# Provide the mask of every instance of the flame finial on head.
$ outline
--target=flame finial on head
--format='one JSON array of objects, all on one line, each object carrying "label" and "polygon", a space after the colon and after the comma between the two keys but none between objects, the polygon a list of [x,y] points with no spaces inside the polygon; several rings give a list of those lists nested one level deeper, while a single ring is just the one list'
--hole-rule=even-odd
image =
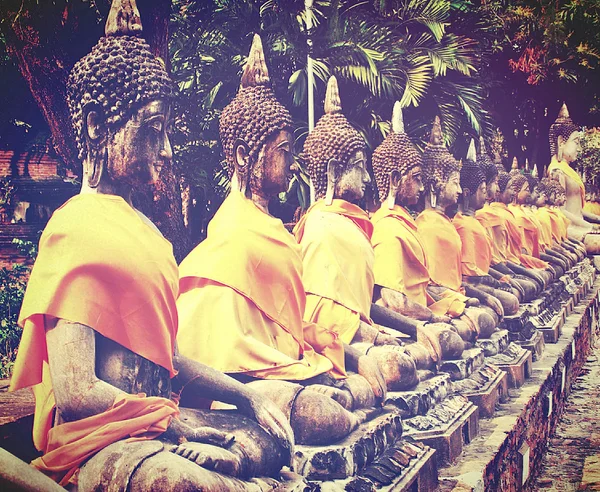
[{"label": "flame finial on head", "polygon": [[477,160],[476,155],[475,142],[473,138],[472,138],[469,146],[466,158],[471,161],[476,162]]},{"label": "flame finial on head", "polygon": [[430,137],[429,143],[433,145],[443,145],[443,139],[440,116],[436,116],[433,125],[431,132]]},{"label": "flame finial on head", "polygon": [[485,142],[483,136],[481,136],[479,137],[480,149],[480,154],[484,154],[486,151]]},{"label": "flame finial on head", "polygon": [[261,86],[270,86],[270,80],[268,70],[266,64],[262,42],[259,35],[255,33],[247,61],[245,65],[241,80],[241,88]]},{"label": "flame finial on head", "polygon": [[512,163],[511,170],[516,171],[514,170],[518,171],[519,168],[518,163],[518,161],[516,155],[513,159]]},{"label": "flame finial on head", "polygon": [[141,34],[142,30],[142,26],[140,14],[136,4],[135,0],[113,0],[111,6],[105,27],[105,36],[121,36],[125,35],[134,36]]},{"label": "flame finial on head", "polygon": [[556,122],[557,121],[565,121],[569,120],[570,122],[570,117],[569,112],[567,106],[565,102],[564,101],[559,111]]},{"label": "flame finial on head", "polygon": [[331,114],[338,113],[342,112],[342,108],[341,101],[338,84],[337,80],[335,76],[331,76],[328,81],[325,98],[324,104],[324,108],[325,114]]},{"label": "flame finial on head", "polygon": [[402,109],[400,101],[396,101],[394,105],[392,119],[392,131],[395,133],[405,133],[405,129],[404,125]]}]

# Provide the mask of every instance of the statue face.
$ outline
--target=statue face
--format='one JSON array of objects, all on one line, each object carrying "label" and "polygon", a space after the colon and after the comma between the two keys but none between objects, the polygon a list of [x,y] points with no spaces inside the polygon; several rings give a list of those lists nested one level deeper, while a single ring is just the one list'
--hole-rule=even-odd
[{"label": "statue face", "polygon": [[[168,104],[160,99],[148,103],[141,107],[121,129],[109,139],[106,145],[108,158],[106,171],[109,178],[114,184],[125,184],[132,187],[155,182],[158,178],[163,165],[171,161],[172,153],[168,133],[170,113],[170,108]],[[88,121],[88,131],[94,131],[89,129],[90,123]]]},{"label": "statue face", "polygon": [[500,193],[500,197],[501,201],[507,204],[512,202],[516,196],[516,191],[514,187],[514,179],[511,178],[506,187],[505,191]]},{"label": "statue face", "polygon": [[536,187],[532,190],[531,190],[528,198],[527,203],[535,205],[537,203],[539,196],[540,195],[537,187]]},{"label": "statue face", "polygon": [[545,205],[547,200],[547,198],[545,194],[543,193],[539,193],[535,202],[534,202],[537,207],[541,207]]},{"label": "statue face", "polygon": [[457,170],[450,175],[448,180],[445,185],[442,189],[438,201],[443,208],[456,204],[458,200],[458,196],[462,191],[460,184],[460,174]]},{"label": "statue face", "polygon": [[364,195],[367,185],[372,181],[366,169],[366,156],[364,150],[360,150],[351,155],[345,168],[336,183],[335,192],[334,196],[349,201],[356,201],[361,199]]},{"label": "statue face", "polygon": [[398,190],[398,200],[407,205],[413,205],[417,203],[421,194],[424,190],[424,186],[422,182],[422,174],[420,166],[416,166],[409,171],[402,179],[401,184]]},{"label": "statue face", "polygon": [[498,198],[499,193],[498,176],[495,176],[491,182],[487,185],[487,200],[491,202],[497,200]]},{"label": "statue face", "polygon": [[522,186],[520,190],[517,192],[516,199],[519,204],[523,204],[526,203],[530,195],[529,183],[525,182]]},{"label": "statue face", "polygon": [[487,186],[485,182],[482,182],[479,186],[474,194],[470,197],[470,205],[473,210],[477,210],[483,207],[487,196]]},{"label": "statue face", "polygon": [[572,133],[565,142],[562,136],[558,136],[558,140],[559,156],[562,149],[562,160],[563,160],[569,163],[575,161],[578,157],[581,150],[581,133],[577,131]]},{"label": "statue face", "polygon": [[251,179],[255,182],[250,186],[259,188],[261,194],[268,197],[277,195],[282,192],[287,190],[294,162],[293,153],[293,137],[290,131],[286,130],[281,130],[276,133],[268,137],[259,155],[255,168],[261,172],[254,174]]}]

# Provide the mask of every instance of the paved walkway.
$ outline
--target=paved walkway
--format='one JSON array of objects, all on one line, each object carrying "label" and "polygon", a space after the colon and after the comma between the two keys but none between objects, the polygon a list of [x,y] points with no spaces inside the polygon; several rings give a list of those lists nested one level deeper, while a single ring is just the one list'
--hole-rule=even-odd
[{"label": "paved walkway", "polygon": [[579,378],[574,382],[571,393],[568,398],[567,406],[544,459],[540,475],[533,487],[534,491],[600,491],[600,347],[595,347],[592,351]]}]

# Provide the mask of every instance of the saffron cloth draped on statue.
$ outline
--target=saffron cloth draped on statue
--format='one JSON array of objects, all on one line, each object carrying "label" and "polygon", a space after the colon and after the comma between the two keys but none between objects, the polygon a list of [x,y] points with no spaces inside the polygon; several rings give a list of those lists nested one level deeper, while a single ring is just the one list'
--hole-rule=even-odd
[{"label": "saffron cloth draped on statue", "polygon": [[[337,334],[341,342],[349,344],[353,339],[361,321],[371,324],[370,311],[374,284],[373,269],[374,255],[370,240],[373,228],[366,212],[356,205],[341,199],[335,199],[327,206],[323,198],[312,205],[294,228],[294,233],[301,248],[303,260],[303,281],[307,296],[305,320],[316,324]],[[332,349],[328,354],[334,365],[334,375],[345,375],[343,351],[342,344],[336,354]]]},{"label": "saffron cloth draped on statue", "polygon": [[403,207],[396,204],[392,210],[383,205],[373,216],[374,231],[372,239],[375,255],[374,271],[376,284],[404,293],[411,301],[429,307],[433,313],[439,316],[446,315],[457,317],[464,313],[466,297],[460,293],[449,290],[445,291],[443,298],[436,302],[428,295],[426,288],[431,282],[426,254],[415,221]]},{"label": "saffron cloth draped on statue", "polygon": [[485,229],[478,220],[473,217],[464,215],[458,212],[453,219],[452,222],[461,240],[461,274],[467,276],[484,276],[488,274],[492,259],[492,250],[488,234]]},{"label": "saffron cloth draped on statue", "polygon": [[[52,426],[55,403],[48,367],[48,356],[45,332],[46,321],[52,318],[83,324],[141,356],[165,368],[175,375],[172,361],[177,330],[177,316],[178,272],[170,244],[119,196],[99,194],[81,194],[72,198],[54,212],[40,239],[39,253],[31,274],[19,319],[23,334],[11,382],[11,390],[33,386],[36,399],[33,435],[35,446],[46,453],[32,464],[64,484],[83,460],[117,440],[130,436],[154,438],[166,429],[172,417],[179,412],[172,401],[162,398],[126,397],[105,412],[78,421]],[[119,424],[133,415],[140,417],[126,426]]]},{"label": "saffron cloth draped on statue", "polygon": [[[508,242],[508,233],[506,227],[506,220],[501,216],[497,212],[490,204],[485,204],[483,208],[475,212],[475,219],[483,226],[487,233],[492,250],[492,265],[502,263],[508,260],[507,246]],[[493,231],[497,231],[499,237],[497,238]]]},{"label": "saffron cloth draped on statue", "polygon": [[331,361],[315,352],[338,342],[335,335],[312,324],[302,322],[307,297],[302,280],[302,262],[299,246],[280,220],[263,212],[250,200],[237,191],[232,190],[209,224],[207,238],[190,253],[180,265],[180,296],[177,302],[180,320],[178,346],[182,354],[225,373],[242,373],[264,379],[304,380],[329,371],[332,367]]},{"label": "saffron cloth draped on statue", "polygon": [[560,161],[560,163],[556,157],[557,156],[553,156],[550,164],[548,167],[547,172],[548,176],[551,176],[552,172],[557,170],[563,172],[566,176],[570,178],[578,185],[580,192],[581,202],[581,206],[584,207],[585,203],[585,187],[582,179],[580,175],[573,169],[569,165],[566,161]]}]

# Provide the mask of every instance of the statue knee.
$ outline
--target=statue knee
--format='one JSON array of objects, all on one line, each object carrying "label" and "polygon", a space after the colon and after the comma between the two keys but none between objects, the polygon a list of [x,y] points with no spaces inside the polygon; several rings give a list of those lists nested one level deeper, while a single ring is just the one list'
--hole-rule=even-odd
[{"label": "statue knee", "polygon": [[206,492],[227,490],[237,492],[247,491],[249,484],[241,480],[221,474],[217,472],[203,468],[194,462],[170,452],[164,451],[145,459],[133,472],[128,488],[132,490],[172,490],[176,491],[193,490]]},{"label": "statue knee", "polygon": [[413,346],[419,344],[412,344],[407,347],[383,346],[373,346],[368,353],[369,357],[374,357],[386,382],[388,391],[401,391],[409,389],[415,386],[418,382],[417,365],[424,366],[420,368],[428,368],[431,357],[431,353],[424,351],[416,353],[409,352]]},{"label": "statue knee", "polygon": [[506,316],[510,316],[514,315],[518,312],[520,304],[518,298],[514,294],[504,291],[497,289],[494,290],[494,295],[501,303],[503,307]]},{"label": "statue knee", "polygon": [[479,338],[489,338],[496,330],[497,325],[494,319],[485,309],[481,308],[468,308],[468,314],[469,318],[475,322],[477,326],[479,333]]},{"label": "statue knee", "polygon": [[296,442],[298,444],[314,445],[331,444],[337,442],[345,437],[361,423],[357,416],[347,410],[334,400],[307,387],[298,393],[291,410],[291,425],[294,431]]}]

